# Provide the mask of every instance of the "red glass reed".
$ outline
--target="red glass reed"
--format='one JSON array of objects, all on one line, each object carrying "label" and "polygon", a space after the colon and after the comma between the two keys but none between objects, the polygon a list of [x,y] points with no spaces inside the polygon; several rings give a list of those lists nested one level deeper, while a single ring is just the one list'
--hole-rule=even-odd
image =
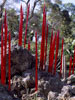
[{"label": "red glass reed", "polygon": [[74,49],[74,53],[73,64],[72,74],[74,74],[75,62],[75,46]]},{"label": "red glass reed", "polygon": [[4,84],[4,72],[3,59],[3,26],[2,24],[1,33],[1,84],[5,85]]},{"label": "red glass reed", "polygon": [[59,30],[57,34],[56,45],[56,53],[55,58],[54,71],[54,76],[56,73],[56,67],[58,54],[59,44]]},{"label": "red glass reed", "polygon": [[22,6],[21,4],[20,13],[20,19],[19,32],[19,46],[22,46],[22,37],[23,25],[23,11]]},{"label": "red glass reed", "polygon": [[71,71],[72,65],[72,57],[70,57],[70,61],[69,70],[69,77],[71,75]]},{"label": "red glass reed", "polygon": [[38,60],[37,47],[37,32],[35,32],[35,48],[36,52],[35,50],[36,58],[36,64],[35,77],[35,91],[39,90],[38,89]]},{"label": "red glass reed", "polygon": [[52,53],[51,56],[51,62],[50,69],[51,67],[51,72],[52,74],[53,67],[54,55],[55,48],[56,36],[56,32],[53,39],[51,52]]},{"label": "red glass reed", "polygon": [[4,46],[4,85],[6,81],[6,59],[7,47],[7,27],[6,14],[6,9],[5,12],[5,17],[4,21],[5,33]]},{"label": "red glass reed", "polygon": [[24,49],[26,47],[26,43],[27,33],[28,21],[29,16],[30,4],[29,4],[27,9],[27,13],[26,22],[25,34],[24,45]]},{"label": "red glass reed", "polygon": [[4,23],[5,25],[7,23],[6,18],[6,8],[5,11]]},{"label": "red glass reed", "polygon": [[11,88],[11,33],[9,31],[9,47],[8,52],[9,56],[8,61],[8,73],[9,85],[9,91]]},{"label": "red glass reed", "polygon": [[61,56],[61,61],[60,72],[60,78],[62,75],[62,67],[63,55],[63,49],[64,39],[62,39],[62,45]]},{"label": "red glass reed", "polygon": [[30,52],[30,39],[29,37],[28,44],[28,49]]},{"label": "red glass reed", "polygon": [[47,47],[48,35],[48,25],[47,23],[47,28],[46,37],[46,41],[45,52],[45,63],[46,63],[47,51]]},{"label": "red glass reed", "polygon": [[52,30],[51,37],[50,44],[49,57],[49,63],[48,72],[51,72],[51,65],[50,67],[51,63],[51,59],[52,49],[51,51],[52,47],[53,35],[53,28]]},{"label": "red glass reed", "polygon": [[40,59],[40,69],[43,70],[44,60],[44,54],[45,42],[45,30],[46,22],[46,18],[45,5],[44,6],[43,13],[43,17],[42,30],[42,35],[41,46]]}]

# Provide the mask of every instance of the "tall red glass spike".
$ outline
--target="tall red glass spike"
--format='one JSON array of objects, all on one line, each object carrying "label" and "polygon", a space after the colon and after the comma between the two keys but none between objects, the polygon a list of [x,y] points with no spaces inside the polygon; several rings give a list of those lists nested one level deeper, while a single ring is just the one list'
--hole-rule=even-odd
[{"label": "tall red glass spike", "polygon": [[22,6],[21,4],[20,13],[20,19],[19,32],[19,46],[22,46],[22,37],[23,25],[23,11]]},{"label": "tall red glass spike", "polygon": [[53,39],[51,52],[52,53],[51,56],[51,66],[50,64],[51,72],[50,70],[51,74],[53,70],[53,66],[54,56],[55,47],[56,39],[56,32]]},{"label": "tall red glass spike", "polygon": [[56,73],[56,67],[58,54],[59,44],[59,30],[57,33],[56,46],[56,53],[55,58],[54,71],[54,76]]},{"label": "tall red glass spike", "polygon": [[74,74],[75,64],[75,46],[74,49],[74,53],[73,64],[72,74]]},{"label": "tall red glass spike", "polygon": [[28,49],[30,52],[30,39],[29,37],[28,44]]},{"label": "tall red glass spike", "polygon": [[36,52],[35,50],[36,56],[36,64],[35,77],[35,89],[37,92],[38,88],[38,59],[37,46],[37,31],[35,34],[35,48]]},{"label": "tall red glass spike", "polygon": [[27,9],[27,13],[26,22],[25,34],[24,45],[24,49],[26,47],[26,43],[27,33],[28,21],[29,16],[30,4],[29,4]]},{"label": "tall red glass spike", "polygon": [[44,6],[43,13],[43,17],[42,30],[42,35],[41,46],[40,59],[40,69],[43,70],[44,60],[44,54],[45,42],[45,34],[46,22],[46,16],[45,7],[45,3]]},{"label": "tall red glass spike", "polygon": [[61,56],[61,61],[60,72],[60,78],[62,75],[62,67],[63,55],[63,49],[64,39],[62,39],[62,45]]},{"label": "tall red glass spike", "polygon": [[6,59],[7,47],[7,26],[6,13],[6,9],[5,12],[5,17],[4,21],[5,33],[4,46],[4,85],[6,81]]},{"label": "tall red glass spike", "polygon": [[51,65],[50,67],[51,63],[51,58],[52,52],[52,48],[53,36],[53,30],[52,28],[51,37],[50,44],[49,57],[49,63],[48,72],[51,72]]},{"label": "tall red glass spike", "polygon": [[5,85],[4,84],[4,72],[3,59],[3,26],[2,24],[1,31],[1,84]]},{"label": "tall red glass spike", "polygon": [[47,23],[47,28],[46,37],[46,41],[45,52],[45,63],[46,63],[47,51],[47,47],[48,35],[48,25]]},{"label": "tall red glass spike", "polygon": [[72,65],[72,57],[70,57],[70,61],[69,70],[69,77],[71,75],[71,71]]},{"label": "tall red glass spike", "polygon": [[11,33],[9,31],[9,47],[8,52],[9,56],[8,61],[8,73],[9,85],[9,91],[11,88]]},{"label": "tall red glass spike", "polygon": [[4,23],[5,25],[7,23],[6,18],[6,8],[5,11]]}]

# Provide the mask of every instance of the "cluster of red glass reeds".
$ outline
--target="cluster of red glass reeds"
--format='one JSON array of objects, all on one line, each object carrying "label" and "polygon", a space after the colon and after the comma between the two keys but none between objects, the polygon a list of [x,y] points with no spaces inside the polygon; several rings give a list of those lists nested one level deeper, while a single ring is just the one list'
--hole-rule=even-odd
[{"label": "cluster of red glass reeds", "polygon": [[[59,45],[59,29],[53,36],[53,27],[52,29],[50,42],[49,57],[49,61],[48,72],[52,73],[54,76],[56,73],[56,68],[58,55]],[[46,18],[45,5],[44,4],[43,15],[42,32],[42,36],[41,45],[40,60],[40,68],[41,70],[45,70],[46,68],[45,67],[47,52],[47,48],[48,34],[48,23],[46,26]],[[69,77],[71,74],[71,68],[72,70],[72,74],[74,74],[75,59],[75,47],[74,49],[74,54],[73,65],[73,69],[72,66],[72,57],[70,58],[69,73]],[[63,56],[63,50],[64,46],[63,48],[64,40],[63,38],[62,40],[62,44],[61,55],[61,59],[60,74],[60,78],[62,75],[62,70]],[[45,42],[46,39],[46,44]],[[55,53],[55,58],[54,56]]]},{"label": "cluster of red glass reeds", "polygon": [[[6,62],[7,46],[7,36],[8,30],[6,16],[6,11],[5,9],[5,13],[4,24],[2,25],[1,34],[1,82],[4,86],[6,83]],[[56,69],[57,61],[59,46],[59,31],[58,29],[57,33],[53,34],[53,29],[52,29],[50,42],[49,57],[49,61],[48,72],[52,73],[54,76],[56,73]],[[48,25],[46,21],[46,16],[45,5],[44,3],[43,16],[42,31],[41,49],[40,54],[40,70],[42,70],[42,71],[46,69],[45,67],[47,56],[47,50],[48,34]],[[10,83],[11,77],[11,33],[9,32],[8,50],[8,73],[9,87],[9,91],[11,88],[11,81]],[[38,89],[38,57],[37,42],[37,32],[35,32],[35,55],[36,59],[35,72],[35,88],[37,92]],[[22,46],[22,39],[23,23],[23,11],[22,6],[21,4],[20,13],[20,17],[19,32],[19,40],[18,45],[21,46]],[[26,23],[25,34],[24,45],[24,49],[26,46],[27,30],[28,25],[28,21],[29,13],[30,5],[28,5],[27,12]],[[69,75],[70,77],[71,73],[71,68],[72,70],[72,74],[74,74],[75,58],[75,47],[74,49],[74,53],[73,66],[73,70],[72,67],[72,57],[70,57]],[[63,53],[63,49],[64,39],[62,39],[62,43],[61,56],[61,61],[60,72],[60,76],[62,76],[62,69]],[[30,52],[30,39],[29,37],[28,45],[28,49]],[[5,32],[3,32],[3,26],[5,30]],[[55,52],[55,56],[54,58],[54,54]],[[55,57],[55,61],[54,59]],[[6,34],[3,34],[4,33]]]},{"label": "cluster of red glass reeds", "polygon": [[[3,34],[3,25],[2,23],[1,34],[1,82],[4,86],[6,83],[6,61],[7,47],[7,34],[8,30],[6,16],[6,9],[5,11],[5,15],[4,22],[4,26],[5,32],[4,33],[6,34]],[[9,88],[10,90],[10,86],[11,72],[11,67],[10,69],[11,65],[11,34],[9,31],[9,35],[8,46],[8,76],[9,84]]]}]

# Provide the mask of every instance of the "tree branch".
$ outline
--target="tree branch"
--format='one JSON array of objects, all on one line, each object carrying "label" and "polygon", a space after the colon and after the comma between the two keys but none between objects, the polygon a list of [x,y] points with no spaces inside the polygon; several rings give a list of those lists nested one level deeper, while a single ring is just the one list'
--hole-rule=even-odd
[{"label": "tree branch", "polygon": [[27,6],[30,1],[31,0],[29,0],[27,2]]},{"label": "tree branch", "polygon": [[3,0],[3,2],[0,6],[0,8],[3,8],[7,0]]},{"label": "tree branch", "polygon": [[31,1],[29,0],[27,2],[24,0],[20,0],[23,2],[27,5],[29,5],[27,4]]},{"label": "tree branch", "polygon": [[[38,2],[42,0],[35,0],[34,4],[31,11],[31,16],[30,14],[29,20],[33,17],[35,8]],[[28,7],[28,5],[30,1],[31,0],[28,0],[26,3],[24,0],[20,0],[24,2],[25,2],[27,7]]]},{"label": "tree branch", "polygon": [[31,13],[31,17],[30,15],[29,20],[33,17],[35,8],[38,2],[42,0],[35,0]]}]

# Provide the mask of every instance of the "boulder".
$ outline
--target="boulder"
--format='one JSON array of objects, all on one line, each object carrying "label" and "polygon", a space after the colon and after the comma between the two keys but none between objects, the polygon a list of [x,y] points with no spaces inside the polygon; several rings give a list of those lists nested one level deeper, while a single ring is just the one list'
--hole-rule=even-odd
[{"label": "boulder", "polygon": [[14,98],[14,95],[13,97],[11,91],[8,91],[8,88],[3,86],[3,85],[0,84],[0,100],[21,100],[18,98]]},{"label": "boulder", "polygon": [[[23,72],[27,70],[27,69],[31,69],[35,67],[35,57],[26,49],[24,49],[20,47],[14,47],[16,48],[12,49],[11,54],[11,76],[17,75],[21,75],[22,73]],[[6,77],[8,77],[8,53],[7,55],[6,68]],[[1,73],[1,72],[0,71],[0,73]]]}]

